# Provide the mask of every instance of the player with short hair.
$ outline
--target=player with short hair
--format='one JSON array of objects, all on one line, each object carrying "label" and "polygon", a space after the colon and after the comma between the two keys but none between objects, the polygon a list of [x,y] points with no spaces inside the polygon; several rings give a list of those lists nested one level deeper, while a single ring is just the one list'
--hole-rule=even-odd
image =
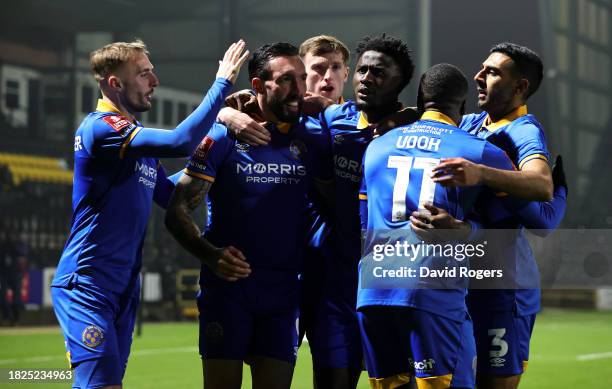
[{"label": "player with short hair", "polygon": [[51,293],[55,312],[65,337],[69,360],[75,371],[74,388],[120,388],[128,360],[139,297],[142,248],[152,200],[165,208],[173,188],[157,158],[186,156],[192,152],[212,125],[225,96],[230,89],[248,52],[242,53],[246,45],[241,41],[231,45],[220,62],[216,80],[198,108],[172,131],[143,127],[134,116],[150,109],[152,95],[159,82],[155,74],[144,43],[138,40],[133,42],[117,42],[105,46],[91,53],[91,67],[102,94],[96,110],[87,116],[76,131],[74,146],[75,158],[73,198],[73,215],[70,233],[53,280]]},{"label": "player with short hair", "polygon": [[[436,182],[444,185],[457,186],[480,184],[529,200],[547,199],[552,191],[553,199],[549,202],[516,202],[511,208],[496,198],[484,198],[478,208],[484,229],[517,229],[512,245],[492,244],[502,236],[498,233],[489,237],[490,245],[489,261],[493,262],[495,258],[503,258],[506,269],[514,273],[517,281],[531,278],[527,287],[511,289],[471,289],[467,299],[469,311],[473,319],[478,355],[478,388],[516,388],[527,366],[530,339],[536,315],[540,308],[539,271],[524,232],[525,226],[540,235],[547,234],[558,226],[565,213],[567,189],[562,170],[557,164],[554,191],[551,190],[551,173],[548,165],[549,154],[541,125],[533,115],[527,113],[526,100],[536,92],[542,80],[543,65],[537,54],[526,47],[511,43],[501,43],[493,46],[481,69],[474,77],[478,88],[478,105],[484,112],[464,116],[459,127],[500,147],[508,154],[518,171],[503,171],[458,158],[447,160],[434,169]],[[441,221],[449,215],[442,210],[430,206],[429,210],[434,216],[415,213],[414,217],[434,226],[438,223],[449,225],[458,225],[452,221]]]},{"label": "player with short hair", "polygon": [[[335,192],[332,201],[332,211],[329,217],[336,231],[330,231],[329,224],[315,231],[310,242],[321,249],[318,254],[324,255],[324,270],[320,271],[320,263],[315,264],[307,273],[314,274],[319,270],[319,284],[323,278],[323,288],[319,288],[316,296],[306,296],[310,303],[315,302],[314,315],[307,315],[307,333],[313,358],[314,380],[318,388],[355,388],[362,368],[361,343],[355,309],[357,281],[357,265],[360,255],[360,238],[358,193],[363,152],[379,127],[408,120],[405,114],[396,115],[402,104],[398,100],[399,94],[411,78],[414,68],[408,46],[401,40],[383,34],[375,37],[366,37],[359,42],[356,50],[358,68],[352,78],[356,102],[351,101],[328,107],[320,118],[322,131],[329,133],[333,155]],[[312,292],[314,288],[308,288],[308,274],[305,277],[307,293]]]},{"label": "player with short hair", "polygon": [[[250,364],[254,387],[289,388],[297,355],[299,302],[299,274],[302,268],[302,257],[306,242],[306,195],[316,177],[322,179],[330,167],[322,167],[328,147],[327,137],[316,126],[311,127],[302,113],[306,73],[297,48],[287,43],[274,43],[257,49],[249,63],[249,76],[257,98],[258,109],[266,120],[271,139],[269,145],[254,147],[238,140],[222,124],[216,124],[193,155],[178,183],[167,212],[166,225],[178,242],[202,261],[198,305],[200,312],[200,351],[202,358],[205,388],[237,388],[241,386],[243,361]],[[207,195],[210,200],[212,217],[209,228],[203,235],[189,213],[204,201]]]},{"label": "player with short hair", "polygon": [[[326,200],[314,199],[317,206],[311,201],[308,212],[309,218],[308,239],[309,243],[305,253],[304,268],[301,275],[300,341],[306,333],[311,345],[322,343],[317,340],[317,333],[322,334],[322,327],[328,322],[319,310],[327,297],[325,291],[320,288],[320,279],[325,275],[326,263],[333,254],[330,241],[331,228],[329,212],[323,204]],[[323,107],[338,103],[344,103],[343,96],[344,85],[348,77],[350,53],[346,45],[335,37],[327,35],[317,35],[306,40],[299,46],[299,53],[304,63],[307,75],[305,100]],[[353,388],[356,384],[348,383],[349,354],[316,346],[311,349],[313,360],[313,379],[319,389],[330,387],[341,388],[340,382]],[[237,111],[231,108],[224,108],[219,116],[234,131],[238,132],[237,137],[254,145],[267,138],[267,132],[259,133],[264,129],[258,121],[262,120],[258,112],[254,114],[248,103],[245,111],[249,112],[251,116]],[[352,363],[354,372],[349,375],[358,377],[361,369],[359,360],[361,355],[358,351],[351,359],[357,360]],[[350,341],[359,351],[359,337]],[[315,125],[315,118],[309,118],[311,125]],[[316,322],[319,331],[313,331]],[[341,357],[334,357],[327,354],[336,354]]]},{"label": "player with short hair", "polygon": [[313,357],[313,366],[323,388],[355,388],[362,369],[362,349],[356,313],[357,265],[361,254],[358,193],[361,176],[361,161],[366,148],[380,125],[387,122],[392,116],[395,121],[404,120],[396,114],[401,108],[398,95],[408,83],[414,70],[409,48],[402,40],[384,34],[373,37],[365,37],[357,43],[356,51],[357,61],[353,79],[353,84],[355,100],[326,108],[321,121],[322,128],[330,133],[333,160],[335,192],[333,200],[333,211],[331,217],[333,228],[328,242],[331,254],[326,259],[326,268],[323,274],[323,300],[318,310],[315,322],[309,335],[309,343]]},{"label": "player with short hair", "polygon": [[[458,269],[468,265],[447,254],[432,255],[419,249],[417,258],[400,261],[397,265],[412,267],[416,275],[402,278],[375,279],[376,266],[389,262],[376,262],[367,256],[361,260],[357,308],[363,341],[366,364],[372,388],[395,388],[406,384],[415,376],[418,388],[474,388],[474,366],[476,353],[471,324],[465,303],[466,292],[464,279],[451,274],[440,281],[421,274],[421,269]],[[393,129],[370,143],[363,158],[363,178],[360,192],[362,224],[370,235],[393,236],[391,231],[401,231],[397,238],[397,242],[406,242],[412,247],[420,248],[425,243],[411,230],[409,217],[412,211],[422,208],[427,201],[448,210],[455,218],[462,220],[471,209],[479,195],[485,190],[483,186],[473,186],[464,188],[444,187],[432,181],[430,173],[443,157],[458,156],[501,169],[512,169],[512,164],[503,151],[482,139],[471,136],[457,127],[464,112],[468,81],[459,69],[449,64],[432,65],[423,75],[419,84],[418,107],[420,112],[424,112],[420,120],[408,126]]]},{"label": "player with short hair", "polygon": [[307,92],[306,96],[318,95],[326,98],[330,100],[328,104],[343,103],[343,97],[342,97],[344,86],[348,78],[349,71],[350,53],[346,45],[335,37],[327,35],[319,35],[307,39],[300,45],[299,50],[300,56],[304,62],[307,73],[307,78],[306,82]]},{"label": "player with short hair", "polygon": [[[326,35],[318,35],[307,39],[300,45],[299,54],[303,61],[307,72],[305,100],[306,105],[314,107],[305,113],[315,116],[326,107],[338,103],[343,103],[343,95],[344,85],[348,77],[349,70],[350,54],[346,45],[334,36]],[[253,94],[248,90],[235,93],[236,100],[229,98],[230,106],[223,108],[219,114],[219,120],[238,136],[242,140],[252,145],[266,145],[269,141],[269,133],[265,127],[265,123],[257,109],[256,101]]]}]

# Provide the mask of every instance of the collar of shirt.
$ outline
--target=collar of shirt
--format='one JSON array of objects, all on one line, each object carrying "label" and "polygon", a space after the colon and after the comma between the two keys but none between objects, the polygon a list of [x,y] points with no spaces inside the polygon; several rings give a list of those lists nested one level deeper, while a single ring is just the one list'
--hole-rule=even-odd
[{"label": "collar of shirt", "polygon": [[496,122],[491,122],[491,119],[489,115],[487,115],[483,123],[482,129],[486,129],[490,132],[494,132],[500,128],[505,126],[509,124],[513,121],[520,117],[524,116],[528,114],[527,107],[526,105],[522,105],[511,112]]},{"label": "collar of shirt", "polygon": [[119,110],[115,105],[110,102],[106,101],[102,99],[98,99],[97,108],[96,106],[96,111],[101,112],[114,112],[119,114],[129,119],[133,122],[136,122],[132,115],[130,115]]},{"label": "collar of shirt", "polygon": [[[362,111],[359,111],[358,123],[357,124],[356,129],[358,130],[362,130],[368,128],[374,128],[379,124],[377,123],[370,123],[364,116]],[[400,102],[397,103],[397,112],[401,111],[403,108],[403,104]],[[380,123],[396,114],[394,113],[393,113],[381,119]]]},{"label": "collar of shirt", "polygon": [[289,133],[291,127],[291,123],[283,122],[277,122],[275,123],[271,123],[266,127],[269,127],[269,129],[273,129],[274,128],[279,132],[285,134]]},{"label": "collar of shirt", "polygon": [[364,113],[360,111],[356,128],[358,130],[362,130],[367,128],[372,124],[368,122],[368,121],[363,114]]},{"label": "collar of shirt", "polygon": [[421,120],[428,120],[440,122],[446,124],[457,127],[457,123],[454,122],[451,118],[444,114],[440,112],[436,111],[428,111],[424,112],[420,119]]}]

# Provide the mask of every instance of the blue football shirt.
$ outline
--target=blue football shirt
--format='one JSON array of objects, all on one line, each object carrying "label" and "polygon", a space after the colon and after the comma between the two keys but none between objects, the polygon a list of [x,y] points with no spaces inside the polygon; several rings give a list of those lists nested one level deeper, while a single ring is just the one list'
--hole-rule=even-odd
[{"label": "blue football shirt", "polygon": [[[367,201],[367,231],[406,230],[404,236],[409,243],[417,246],[423,244],[411,230],[409,216],[426,202],[431,202],[436,206],[446,210],[456,219],[463,219],[472,208],[478,197],[485,188],[481,186],[463,187],[445,187],[434,182],[430,176],[432,168],[438,164],[442,158],[462,157],[475,162],[502,169],[512,169],[512,164],[503,151],[482,139],[475,137],[456,127],[450,118],[438,112],[426,112],[419,121],[405,127],[399,127],[372,141],[366,150],[363,160],[363,179],[359,196],[362,201]],[[363,271],[372,267],[362,261],[360,265],[360,281],[357,304],[358,308],[371,305],[407,306],[428,311],[455,320],[464,320],[466,311],[465,300],[466,288],[457,286],[465,283],[460,280],[446,288],[434,289],[418,277],[400,282],[399,287],[388,288],[366,288],[363,284],[364,277],[371,277]],[[443,256],[420,255],[415,263],[428,268],[452,267],[460,265],[457,259]]]}]

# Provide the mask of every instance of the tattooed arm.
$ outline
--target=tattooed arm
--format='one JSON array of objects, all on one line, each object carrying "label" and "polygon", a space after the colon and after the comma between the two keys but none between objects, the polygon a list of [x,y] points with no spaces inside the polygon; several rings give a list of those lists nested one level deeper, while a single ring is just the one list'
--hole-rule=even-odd
[{"label": "tattooed arm", "polygon": [[220,248],[216,247],[201,235],[201,230],[193,218],[192,213],[199,205],[205,202],[206,196],[212,184],[211,182],[184,174],[178,182],[169,203],[165,219],[166,226],[175,239],[187,250],[212,270],[217,276],[228,281],[234,281],[248,276],[251,272],[250,267],[241,251],[231,246]]}]

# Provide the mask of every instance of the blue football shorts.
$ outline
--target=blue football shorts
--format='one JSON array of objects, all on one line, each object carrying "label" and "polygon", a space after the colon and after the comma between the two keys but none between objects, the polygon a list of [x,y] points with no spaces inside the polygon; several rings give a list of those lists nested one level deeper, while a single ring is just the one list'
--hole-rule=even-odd
[{"label": "blue football shorts", "polygon": [[476,352],[472,324],[466,312],[466,319],[459,322],[426,311],[400,306],[367,306],[359,309],[358,315],[363,343],[365,360],[372,388],[393,388],[408,383],[415,376],[418,388],[473,388],[475,384]]},{"label": "blue football shorts", "polygon": [[137,310],[139,305],[139,297],[137,293],[129,293],[122,295],[93,286],[92,285],[71,285],[67,288],[51,287],[51,294],[55,313],[62,330],[65,340],[67,354],[71,367],[75,369],[75,387],[97,387],[121,384],[129,356]]}]

